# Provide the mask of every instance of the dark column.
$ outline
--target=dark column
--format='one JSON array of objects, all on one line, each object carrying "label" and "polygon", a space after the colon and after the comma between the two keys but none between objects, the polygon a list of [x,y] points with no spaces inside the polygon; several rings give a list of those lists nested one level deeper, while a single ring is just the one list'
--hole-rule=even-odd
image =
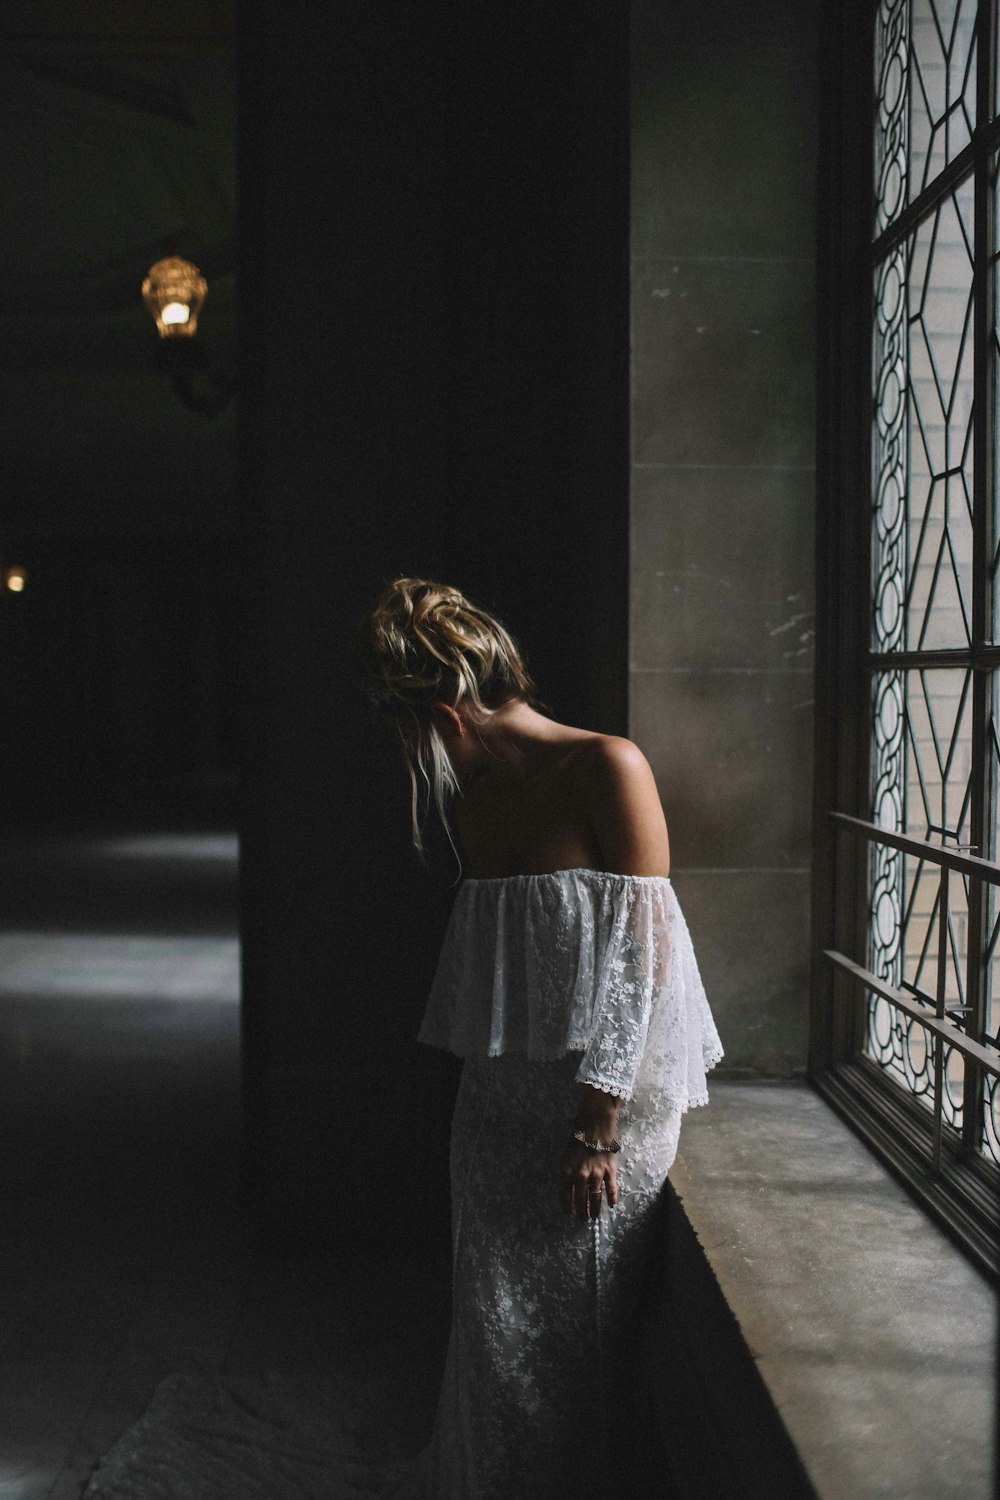
[{"label": "dark column", "polygon": [[[248,1175],[269,1224],[321,1230],[345,1210],[409,1238],[416,1216],[430,1238],[447,1236],[447,1127],[457,1065],[414,1042],[450,899],[449,875],[427,878],[408,847],[408,794],[394,753],[368,719],[355,683],[354,623],[381,583],[398,572],[445,576],[498,610],[523,641],[557,711],[576,721],[622,731],[625,719],[625,562],[627,542],[627,225],[625,15],[604,4],[540,7],[286,3],[279,13],[253,0],[241,7],[240,103],[241,285],[240,529],[244,579],[242,863],[245,1075],[251,1149]],[[431,1142],[427,1164],[403,1140],[420,1132]]]}]

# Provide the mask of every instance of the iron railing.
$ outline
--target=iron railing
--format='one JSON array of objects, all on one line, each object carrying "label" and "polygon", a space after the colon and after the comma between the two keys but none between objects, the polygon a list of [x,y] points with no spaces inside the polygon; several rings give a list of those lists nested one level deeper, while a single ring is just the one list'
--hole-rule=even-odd
[{"label": "iron railing", "polygon": [[[879,1094],[896,1093],[896,1128],[908,1120],[909,1171],[902,1156],[891,1147],[882,1151],[961,1239],[985,1269],[997,1275],[1000,1270],[1000,1171],[983,1156],[984,1113],[995,1105],[1000,1074],[1000,1033],[991,1036],[986,1030],[988,953],[970,948],[968,955],[968,977],[961,1005],[948,998],[949,931],[949,880],[956,877],[969,883],[969,909],[978,906],[987,887],[1000,888],[1000,864],[972,853],[892,831],[846,813],[830,812],[832,824],[865,844],[886,847],[939,869],[941,884],[937,909],[937,958],[935,990],[932,994],[905,980],[895,986],[836,948],[824,949],[824,960],[847,981],[846,991],[866,1006],[875,995],[926,1033],[931,1051],[933,1084],[929,1105],[912,1106],[903,1089],[880,1077],[872,1089],[861,1073],[852,1080],[854,1087],[833,1089],[841,1109],[853,1091],[854,1105],[868,1092],[867,1113],[879,1113]],[[945,1058],[952,1052],[964,1061],[966,1106],[960,1132],[945,1121]],[[922,1157],[926,1192],[913,1168],[915,1157]],[[872,1143],[884,1148],[887,1144],[876,1129]],[[943,1185],[950,1190],[943,1198],[939,1191]]]}]

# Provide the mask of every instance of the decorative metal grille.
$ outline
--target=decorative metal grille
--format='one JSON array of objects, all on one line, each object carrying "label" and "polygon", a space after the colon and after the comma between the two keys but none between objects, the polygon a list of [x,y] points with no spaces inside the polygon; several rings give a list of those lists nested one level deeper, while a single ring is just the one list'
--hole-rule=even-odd
[{"label": "decorative metal grille", "polygon": [[878,111],[875,148],[876,176],[877,231],[882,232],[894,221],[908,200],[909,155],[907,147],[909,47],[909,0],[882,0],[878,14],[876,57]]},{"label": "decorative metal grille", "polygon": [[992,1010],[993,979],[1000,985],[1000,903],[993,874],[941,863],[941,848],[996,857],[996,785],[1000,774],[1000,648],[999,547],[993,507],[997,476],[992,450],[1000,341],[995,292],[1000,130],[994,89],[979,86],[980,38],[996,36],[994,0],[880,0],[875,19],[873,330],[871,701],[871,804],[868,965],[882,992],[869,986],[863,1053],[888,1081],[934,1113],[937,1167],[944,1142],[1000,1166],[1000,1100],[996,1073],[974,1051],[948,1042],[949,1025],[928,1026],[922,1007],[987,1049],[1000,1047]]},{"label": "decorative metal grille", "polygon": [[911,122],[910,162],[914,196],[928,186],[971,141],[976,121],[977,52],[977,0],[910,0],[910,45],[907,85]]}]

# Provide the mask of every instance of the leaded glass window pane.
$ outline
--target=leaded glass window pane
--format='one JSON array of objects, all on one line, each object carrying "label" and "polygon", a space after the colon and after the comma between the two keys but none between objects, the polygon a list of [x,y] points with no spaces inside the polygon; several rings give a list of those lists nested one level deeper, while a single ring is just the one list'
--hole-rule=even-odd
[{"label": "leaded glass window pane", "polygon": [[977,80],[976,0],[883,0],[878,9],[876,60],[876,93],[879,117],[876,144],[876,232],[883,231],[918,194],[970,144],[974,127]]},{"label": "leaded glass window pane", "polygon": [[[986,654],[1000,634],[1000,555],[993,497],[1000,491],[992,451],[1000,342],[995,306],[996,244],[1000,246],[995,135],[977,135],[977,37],[996,0],[880,0],[875,20],[875,223],[873,228],[871,696],[870,776],[872,822],[889,833],[996,858],[996,791],[1000,776],[1000,660]],[[991,996],[1000,980],[1000,896],[968,875],[876,841],[871,846],[867,964],[882,982],[947,1016],[981,1043],[997,1046],[998,1015]],[[932,1106],[939,1091],[942,1127],[956,1143],[1000,1163],[999,1103],[995,1081],[901,1008],[870,992],[863,1052],[888,1081],[920,1104]],[[977,243],[977,223],[991,230]]]},{"label": "leaded glass window pane", "polygon": [[877,651],[969,646],[971,637],[973,526],[973,185],[968,179],[946,198],[907,240],[889,254],[876,270],[875,400],[876,574],[873,644]]},{"label": "leaded glass window pane", "polygon": [[905,621],[905,642],[910,649],[969,645],[971,638],[972,575],[973,299],[973,186],[968,179],[924,221],[911,239],[907,256],[909,445]]},{"label": "leaded glass window pane", "polygon": [[[924,993],[935,993],[941,918],[942,883],[939,870],[931,864],[901,855],[904,898],[900,926],[902,938],[900,979]],[[933,1059],[928,1034],[924,1027],[876,996],[869,1007],[866,1049],[870,1057],[885,1069],[889,1076],[928,1109],[933,1106]],[[946,883],[946,997],[950,1006],[959,1007],[965,1004],[965,978],[968,955],[968,890],[962,879],[953,875]],[[945,1047],[943,1113],[946,1125],[957,1132],[961,1129],[963,1114],[964,1062],[960,1053]]]},{"label": "leaded glass window pane", "polygon": [[[971,670],[939,670],[878,673],[874,685],[874,740],[881,778],[874,791],[873,820],[892,830],[932,837],[932,829],[951,828],[963,844],[968,842],[971,796]],[[871,970],[895,986],[913,987],[925,995],[935,995],[942,928],[942,874],[935,865],[877,845],[872,856]],[[923,1104],[932,1104],[930,1050],[925,1029],[876,996],[870,1000],[866,1053]],[[944,884],[947,904],[944,923],[945,997],[950,1006],[964,1006],[969,952],[968,888],[961,878],[952,874]],[[961,1128],[964,1072],[961,1056],[949,1048],[945,1061],[945,1121],[955,1129]]]},{"label": "leaded glass window pane", "polygon": [[911,125],[911,175],[914,195],[937,175],[969,144],[976,120],[976,0],[918,0],[912,5],[910,80],[909,97]]},{"label": "leaded glass window pane", "polygon": [[877,118],[875,155],[876,232],[883,230],[894,221],[908,201],[908,148],[909,5],[906,0],[883,0],[879,7],[876,40],[876,84]]}]

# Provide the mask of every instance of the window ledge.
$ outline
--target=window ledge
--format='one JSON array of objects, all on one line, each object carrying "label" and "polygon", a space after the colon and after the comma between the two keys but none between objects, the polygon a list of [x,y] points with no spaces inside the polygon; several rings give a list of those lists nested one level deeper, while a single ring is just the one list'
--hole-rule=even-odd
[{"label": "window ledge", "polygon": [[657,1306],[645,1340],[659,1401],[658,1422],[679,1496],[815,1495],[825,1500],[907,1496],[907,1500],[982,1500],[992,1495],[996,1301],[993,1289],[823,1100],[806,1083],[716,1083],[709,1108],[685,1115],[678,1158],[671,1172],[663,1257],[653,1291]]}]

